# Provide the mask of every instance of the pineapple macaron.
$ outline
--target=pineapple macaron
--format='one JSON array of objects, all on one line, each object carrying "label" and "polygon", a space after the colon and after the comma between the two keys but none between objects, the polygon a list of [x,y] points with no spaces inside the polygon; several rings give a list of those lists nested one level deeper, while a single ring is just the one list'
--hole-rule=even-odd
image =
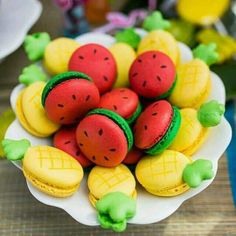
[{"label": "pineapple macaron", "polygon": [[83,177],[83,170],[81,166],[73,157],[62,151],[56,148],[49,146],[37,146],[31,147],[29,141],[25,139],[19,140],[12,140],[6,139],[2,141],[2,145],[7,159],[11,161],[22,160],[22,165],[23,173],[26,179],[35,187],[41,191],[49,195],[56,197],[66,197],[70,196],[75,193],[78,189],[80,185],[81,181]]},{"label": "pineapple macaron", "polygon": [[181,123],[180,128],[175,138],[168,149],[178,151],[186,155],[191,156],[199,149],[206,139],[208,134],[210,130],[209,128],[220,124],[221,118],[224,113],[225,109],[223,104],[221,104],[214,100],[205,103],[197,110],[193,108],[184,108],[180,110],[181,118]]},{"label": "pineapple macaron", "polygon": [[136,182],[134,177],[129,169],[125,165],[121,164],[113,168],[109,168],[97,166],[94,167],[89,174],[88,178],[89,198],[90,202],[96,209],[98,213],[97,216],[99,222],[102,228],[111,229],[117,232],[123,232],[126,228],[127,220],[131,218],[135,215],[136,211],[136,197],[137,193],[135,188],[136,186]]},{"label": "pineapple macaron", "polygon": [[211,44],[207,45],[200,45],[195,49],[193,51],[194,59],[178,66],[177,71],[177,80],[176,85],[170,95],[169,100],[172,104],[180,108],[199,108],[207,99],[211,91],[211,76],[209,66],[214,63],[218,60],[218,54],[215,52],[216,46],[215,44]]},{"label": "pineapple macaron", "polygon": [[168,197],[179,195],[185,192],[191,188],[196,188],[201,184],[203,180],[207,180],[213,178],[214,174],[212,165],[211,161],[202,159],[197,160],[192,162],[190,158],[179,152],[171,150],[166,150],[159,155],[153,156],[146,156],[141,159],[138,163],[135,170],[135,174],[138,181],[148,192],[152,194],[157,196]]},{"label": "pineapple macaron", "polygon": [[145,19],[142,27],[150,32],[145,36],[144,36],[139,45],[137,51],[138,55],[144,53],[142,52],[151,51],[160,51],[164,53],[169,56],[175,65],[178,65],[180,58],[180,52],[177,41],[175,39],[169,32],[163,30],[170,26],[170,23],[168,21],[164,20],[160,12],[156,11],[150,15]]},{"label": "pineapple macaron", "polygon": [[46,77],[39,67],[35,65],[31,65],[23,69],[22,73],[19,77],[19,81],[27,86],[22,90],[18,96],[16,103],[16,115],[21,125],[31,134],[38,137],[47,137],[51,135],[58,130],[60,126],[52,121],[48,118],[44,109],[41,103],[41,96],[44,88],[46,84]]}]

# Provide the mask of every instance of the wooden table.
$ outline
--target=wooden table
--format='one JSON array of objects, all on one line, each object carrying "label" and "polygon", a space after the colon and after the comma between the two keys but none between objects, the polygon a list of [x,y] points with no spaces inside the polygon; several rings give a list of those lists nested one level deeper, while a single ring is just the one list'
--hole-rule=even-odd
[{"label": "wooden table", "polygon": [[[0,160],[0,236],[8,235],[21,236],[26,235],[41,236],[64,235],[62,236],[77,235],[110,235],[115,234],[111,231],[106,231],[102,230],[98,227],[89,227],[79,224],[63,211],[59,209],[47,206],[42,204],[32,197],[27,188],[21,172],[10,163],[5,160]],[[129,225],[127,230],[123,235],[200,235],[236,235],[236,215],[234,206],[232,201],[230,185],[228,180],[227,163],[225,156],[223,156],[220,161],[217,176],[212,185],[205,191],[185,203],[171,216],[159,223],[155,224],[141,226],[133,225]],[[9,107],[9,93],[17,82],[17,78],[23,67],[30,64],[21,48],[7,58],[0,66],[0,113]],[[43,5],[47,5],[38,23],[33,27],[32,32],[43,31],[49,31],[53,38],[60,34],[61,17],[52,5],[50,1],[43,1]]]}]

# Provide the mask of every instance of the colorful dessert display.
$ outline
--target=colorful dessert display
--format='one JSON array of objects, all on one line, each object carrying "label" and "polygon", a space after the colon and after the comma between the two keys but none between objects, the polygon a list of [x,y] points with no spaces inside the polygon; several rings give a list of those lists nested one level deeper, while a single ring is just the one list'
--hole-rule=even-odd
[{"label": "colorful dessert display", "polygon": [[114,167],[121,163],[124,159],[128,152],[133,146],[133,135],[131,130],[128,124],[121,116],[116,113],[106,109],[95,109],[88,113],[88,114],[79,124],[76,131],[76,139],[79,146],[83,154],[90,160],[96,164],[100,166],[109,167]]},{"label": "colorful dessert display", "polygon": [[2,143],[7,158],[12,161],[21,160],[22,158],[23,172],[26,179],[34,186],[40,190],[52,196],[59,197],[66,197],[71,195],[75,193],[78,189],[81,181],[83,177],[83,170],[80,164],[73,158],[71,156],[60,150],[49,146],[40,146],[30,147],[30,143],[27,139],[19,140],[11,140],[5,139]]},{"label": "colorful dessert display", "polygon": [[79,72],[67,72],[56,75],[53,79],[49,80],[44,89],[42,95],[42,104],[45,108],[46,113],[49,118],[53,121],[60,124],[70,124],[77,123],[89,110],[97,107],[100,99],[100,97],[98,89],[93,82],[91,78],[84,74]]},{"label": "colorful dessert display", "polygon": [[[18,127],[26,137],[6,136],[2,142],[2,146],[7,159],[21,166],[32,193],[35,187],[43,193],[37,192],[38,199],[42,196],[58,203],[59,207],[60,200],[52,197],[63,198],[63,210],[66,204],[73,202],[73,216],[76,220],[78,211],[91,225],[100,224],[102,228],[120,232],[126,230],[127,222],[138,223],[135,217],[145,219],[140,217],[143,201],[151,199],[152,208],[154,201],[171,201],[171,205],[175,205],[175,201],[180,205],[182,197],[174,197],[183,194],[183,200],[196,194],[193,189],[199,187],[203,181],[211,180],[215,175],[217,170],[211,153],[201,151],[206,140],[211,141],[210,135],[212,130],[224,127],[225,121],[222,117],[224,113],[224,101],[217,98],[214,94],[214,75],[208,67],[219,60],[215,44],[200,45],[192,51],[194,58],[182,60],[186,53],[171,34],[163,29],[170,28],[170,22],[164,19],[160,12],[154,12],[143,21],[144,30],[131,28],[120,30],[105,47],[99,44],[82,42],[66,38],[51,39],[47,33],[37,33],[26,37],[24,47],[28,58],[35,63],[24,68],[19,78],[21,84],[14,89],[11,101],[20,125]],[[201,185],[201,191],[211,182]],[[91,217],[95,217],[92,222],[88,221]],[[84,171],[87,173],[82,181]],[[84,203],[84,209],[80,208]]]},{"label": "colorful dessert display", "polygon": [[68,66],[68,70],[73,71],[77,71],[82,72],[86,74],[91,77],[98,88],[101,94],[110,90],[115,82],[117,74],[117,68],[115,60],[110,51],[104,47],[100,45],[96,44],[89,44],[82,46],[75,51],[70,58]]},{"label": "colorful dessert display", "polygon": [[172,107],[170,103],[165,100],[160,100],[149,105],[140,115],[135,123],[133,130],[134,134],[135,146],[143,150],[147,153],[151,155],[155,155],[162,152],[169,147],[171,143],[176,136],[179,130],[181,122],[181,116],[178,108]]},{"label": "colorful dessert display", "polygon": [[176,76],[176,72],[175,67],[171,59],[165,54],[158,51],[148,51],[138,56],[133,63],[130,68],[129,75],[129,79],[131,87],[136,93],[143,97],[147,98],[151,98],[158,99],[168,97],[171,93],[175,85]]},{"label": "colorful dessert display", "polygon": [[118,89],[114,89],[107,93],[102,96],[100,100],[99,107],[102,108],[110,110],[117,113],[118,114],[126,120],[128,124],[129,124],[133,123],[140,114],[141,112],[141,107],[138,96],[136,93],[131,90],[127,88],[116,88]]}]

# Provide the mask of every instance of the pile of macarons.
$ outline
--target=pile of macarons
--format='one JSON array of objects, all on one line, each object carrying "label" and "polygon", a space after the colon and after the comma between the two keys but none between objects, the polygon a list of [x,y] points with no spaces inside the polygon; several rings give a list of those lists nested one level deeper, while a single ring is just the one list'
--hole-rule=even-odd
[{"label": "pile of macarons", "polygon": [[[47,33],[39,33],[28,35],[25,41],[25,50],[30,60],[36,62],[42,60],[44,71],[35,64],[24,69],[18,80],[26,86],[18,96],[16,112],[17,117],[23,127],[31,134],[38,137],[52,137],[54,149],[40,147],[45,159],[57,154],[56,149],[73,159],[73,171],[79,170],[79,174],[71,173],[69,179],[77,177],[76,181],[66,179],[74,186],[68,192],[48,190],[43,184],[39,185],[40,179],[52,185],[56,183],[61,187],[56,175],[44,174],[48,177],[41,178],[33,165],[29,165],[24,157],[24,164],[27,169],[26,177],[37,187],[48,194],[57,197],[66,197],[76,192],[83,177],[82,171],[88,172],[88,179],[89,199],[99,212],[99,221],[104,228],[111,228],[116,231],[122,231],[124,227],[124,221],[135,214],[133,208],[129,217],[119,219],[115,219],[104,209],[102,200],[106,198],[111,202],[119,201],[118,194],[124,194],[134,201],[137,195],[136,188],[136,180],[150,193],[157,196],[170,197],[183,193],[190,188],[199,186],[202,181],[213,177],[212,165],[210,161],[201,159],[193,161],[191,157],[200,147],[204,142],[211,127],[219,124],[224,111],[224,106],[216,101],[210,101],[206,102],[211,91],[211,85],[209,65],[215,62],[217,56],[214,50],[206,50],[213,45],[201,45],[194,50],[194,59],[186,63],[182,64],[180,60],[180,52],[177,42],[172,35],[163,29],[168,23],[161,17],[159,12],[155,12],[145,20],[143,26],[149,32],[142,38],[131,28],[120,31],[115,35],[116,43],[109,48],[93,43],[81,45],[72,39],[62,38],[51,40]],[[12,159],[23,159],[23,154],[19,158],[13,155]],[[68,187],[61,176],[64,188]],[[49,149],[55,154],[44,153]],[[107,220],[107,213],[111,217],[111,221]],[[6,142],[4,146],[8,146],[10,142]],[[32,180],[32,175],[37,176]]]}]

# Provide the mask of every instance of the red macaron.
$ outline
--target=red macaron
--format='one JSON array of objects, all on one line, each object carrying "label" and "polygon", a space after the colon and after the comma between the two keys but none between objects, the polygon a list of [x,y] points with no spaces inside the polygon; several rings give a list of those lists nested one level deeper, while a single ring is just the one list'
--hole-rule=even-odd
[{"label": "red macaron", "polygon": [[70,124],[77,123],[88,111],[97,107],[99,103],[100,99],[99,91],[96,86],[88,76],[82,73],[76,72],[66,72],[56,76],[47,83],[43,91],[42,96],[42,103],[45,108],[46,113],[49,119],[50,119],[56,123],[63,124]]},{"label": "red macaron", "polygon": [[110,51],[104,47],[100,45],[96,44],[86,44],[86,45],[79,47],[72,55],[69,62],[68,66],[68,70],[82,72],[86,74],[92,78],[99,90],[100,94],[104,93],[111,89],[116,79],[117,73],[117,69],[115,60]]},{"label": "red macaron", "polygon": [[131,165],[138,163],[139,160],[144,156],[143,152],[139,149],[135,147],[133,147],[127,154],[124,160],[123,161],[124,164]]},{"label": "red macaron", "polygon": [[175,66],[171,59],[165,54],[161,52],[157,51],[148,51],[138,56],[132,64],[129,71],[129,79],[131,87],[136,93],[143,97],[148,98],[153,98],[158,99],[166,97],[170,95],[175,85],[176,77],[176,73]]},{"label": "red macaron", "polygon": [[82,154],[77,144],[76,139],[76,127],[74,126],[72,127],[63,127],[59,130],[57,132],[54,136],[53,141],[53,146],[69,154],[77,160],[82,166],[83,167],[88,167],[94,164]]},{"label": "red macaron", "polygon": [[127,88],[116,88],[106,93],[102,96],[101,97],[99,105],[100,109],[101,108],[107,109],[117,113],[118,114],[126,120],[128,124],[130,124],[134,122],[141,112],[141,106],[139,102],[139,99],[137,94],[131,90]]}]

